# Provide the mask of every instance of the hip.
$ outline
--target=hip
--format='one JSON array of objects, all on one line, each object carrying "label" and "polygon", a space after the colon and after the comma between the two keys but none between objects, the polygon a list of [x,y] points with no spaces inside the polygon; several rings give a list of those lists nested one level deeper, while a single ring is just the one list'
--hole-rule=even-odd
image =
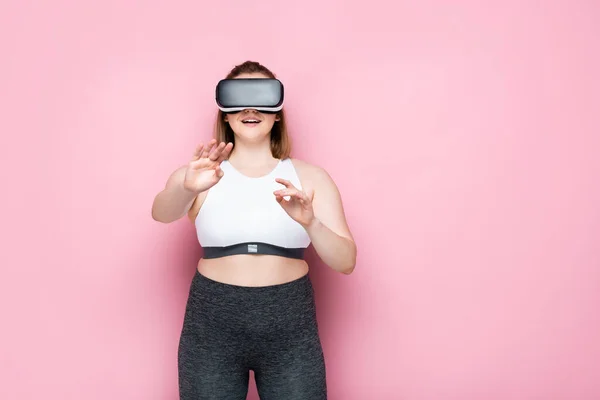
[{"label": "hip", "polygon": [[185,316],[184,331],[193,332],[196,337],[203,337],[203,340],[214,341],[216,345],[224,341],[230,343],[248,339],[273,345],[274,341],[284,338],[293,339],[297,342],[318,338],[318,329],[313,286],[308,274],[302,276],[289,282],[265,286],[240,286],[215,281],[196,271],[191,283]]}]

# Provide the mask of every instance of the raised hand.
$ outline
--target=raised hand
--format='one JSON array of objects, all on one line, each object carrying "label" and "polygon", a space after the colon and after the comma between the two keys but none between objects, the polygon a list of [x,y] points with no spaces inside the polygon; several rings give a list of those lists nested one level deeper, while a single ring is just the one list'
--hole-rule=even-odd
[{"label": "raised hand", "polygon": [[[290,181],[278,178],[275,181],[285,186],[286,188],[274,191],[275,199],[292,219],[293,219],[304,227],[308,227],[314,218],[314,213],[312,203],[314,192],[307,193],[303,191],[298,190]],[[284,199],[284,197],[289,197],[289,200]]]},{"label": "raised hand", "polygon": [[185,189],[195,193],[200,193],[207,190],[219,182],[224,173],[219,166],[223,160],[227,159],[233,147],[233,143],[227,143],[222,142],[215,147],[217,140],[213,139],[205,146],[201,143],[196,149],[193,158],[189,163],[186,171],[183,185]]}]

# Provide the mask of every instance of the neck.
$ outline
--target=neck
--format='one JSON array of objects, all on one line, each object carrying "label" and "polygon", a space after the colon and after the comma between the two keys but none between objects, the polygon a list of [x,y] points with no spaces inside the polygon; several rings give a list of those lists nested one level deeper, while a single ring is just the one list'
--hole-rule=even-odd
[{"label": "neck", "polygon": [[229,160],[240,165],[251,167],[254,166],[262,166],[266,164],[271,164],[275,158],[272,156],[270,145],[270,138],[264,141],[251,143],[246,142],[237,138],[236,139],[235,145],[229,157]]}]

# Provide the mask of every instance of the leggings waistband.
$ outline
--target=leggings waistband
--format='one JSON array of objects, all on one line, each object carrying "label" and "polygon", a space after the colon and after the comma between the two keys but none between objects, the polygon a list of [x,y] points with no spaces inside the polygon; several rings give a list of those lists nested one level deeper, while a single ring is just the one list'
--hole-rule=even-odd
[{"label": "leggings waistband", "polygon": [[312,297],[313,293],[313,287],[308,273],[298,278],[288,282],[277,284],[262,286],[244,286],[220,282],[207,277],[196,270],[190,289],[192,296],[194,293],[212,298],[216,297],[233,300],[243,300],[251,298],[255,302],[265,299],[272,301],[297,296],[303,297],[308,296]]}]

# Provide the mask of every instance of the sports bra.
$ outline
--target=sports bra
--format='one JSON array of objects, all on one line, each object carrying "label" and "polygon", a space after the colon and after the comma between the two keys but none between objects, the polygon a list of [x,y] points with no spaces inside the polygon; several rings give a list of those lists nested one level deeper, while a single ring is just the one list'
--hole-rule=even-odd
[{"label": "sports bra", "polygon": [[285,187],[274,180],[280,178],[288,180],[298,189],[302,189],[301,183],[291,159],[287,158],[279,161],[276,167],[269,174],[259,177],[249,177],[236,170],[227,159],[220,164],[224,174],[218,183],[210,188],[194,221],[199,242],[204,251],[204,258],[215,258],[238,254],[267,254],[299,259],[303,259],[305,249],[310,245],[310,239],[305,229],[288,215],[276,200],[273,192]]}]

